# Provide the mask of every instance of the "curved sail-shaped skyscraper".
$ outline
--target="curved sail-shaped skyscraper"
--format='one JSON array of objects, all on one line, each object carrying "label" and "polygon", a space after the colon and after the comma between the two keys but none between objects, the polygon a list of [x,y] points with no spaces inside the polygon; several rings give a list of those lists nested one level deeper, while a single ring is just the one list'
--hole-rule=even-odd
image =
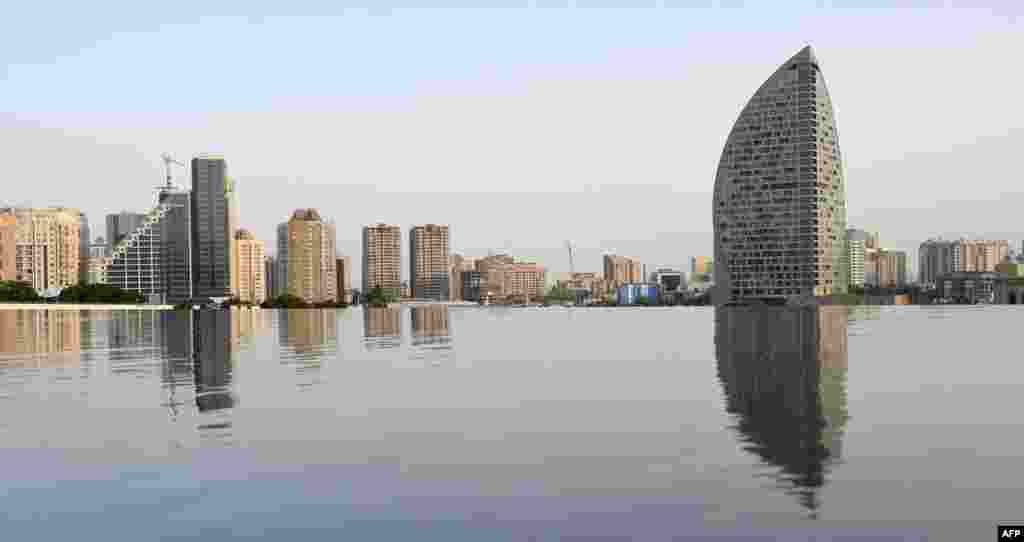
[{"label": "curved sail-shaped skyscraper", "polygon": [[754,299],[786,301],[846,293],[848,280],[845,261],[846,202],[844,171],[833,110],[818,61],[809,45],[779,67],[748,102],[730,132],[717,168],[713,198],[715,303]]}]

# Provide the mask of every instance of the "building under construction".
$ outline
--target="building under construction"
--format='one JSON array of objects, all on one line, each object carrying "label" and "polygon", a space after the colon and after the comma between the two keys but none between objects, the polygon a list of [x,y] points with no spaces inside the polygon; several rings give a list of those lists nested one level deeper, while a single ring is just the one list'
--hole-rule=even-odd
[{"label": "building under construction", "polygon": [[149,303],[174,304],[185,302],[193,297],[193,286],[191,264],[192,249],[191,242],[191,195],[189,191],[173,184],[168,174],[167,184],[158,189],[157,205],[145,214],[145,218],[139,226],[115,245],[100,274],[102,282],[127,290],[137,291],[143,294]]}]

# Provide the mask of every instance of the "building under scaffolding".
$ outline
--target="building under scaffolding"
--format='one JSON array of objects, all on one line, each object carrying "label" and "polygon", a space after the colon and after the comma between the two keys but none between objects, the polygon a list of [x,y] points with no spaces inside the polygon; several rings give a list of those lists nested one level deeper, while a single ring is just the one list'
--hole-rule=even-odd
[{"label": "building under scaffolding", "polygon": [[143,294],[149,303],[168,304],[178,304],[192,298],[191,255],[191,203],[190,192],[169,182],[159,189],[157,205],[147,213],[141,225],[114,246],[111,256],[106,259],[101,281],[123,289],[137,291]]}]

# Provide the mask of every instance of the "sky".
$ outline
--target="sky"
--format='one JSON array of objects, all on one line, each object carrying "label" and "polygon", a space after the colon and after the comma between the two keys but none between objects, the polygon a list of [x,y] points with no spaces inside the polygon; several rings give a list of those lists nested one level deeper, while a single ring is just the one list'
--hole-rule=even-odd
[{"label": "sky", "polygon": [[[808,43],[815,48],[835,109],[841,150],[847,171],[848,225],[878,231],[884,247],[908,251],[914,269],[919,242],[936,236],[1008,239],[1019,250],[1024,228],[1018,218],[1024,203],[1020,157],[1024,147],[1021,54],[1024,49],[1024,4],[1017,2],[805,2],[553,0],[343,2],[201,2],[184,0],[152,9],[149,3],[35,1],[6,6],[0,33],[0,204],[78,207],[88,214],[94,237],[102,234],[104,214],[150,208],[163,175],[162,152],[184,160],[200,153],[223,153],[240,190],[241,222],[273,251],[275,227],[296,209],[312,207],[337,223],[339,251],[360,262],[361,225],[379,221],[409,226],[416,223],[449,223],[453,250],[475,257],[493,250],[542,261],[552,271],[568,271],[567,239],[577,244],[576,269],[599,271],[605,250],[638,257],[649,266],[687,266],[691,256],[712,254],[711,202],[715,169],[727,135],[745,103],[778,66]],[[187,185],[185,170],[176,171],[177,180]]]}]

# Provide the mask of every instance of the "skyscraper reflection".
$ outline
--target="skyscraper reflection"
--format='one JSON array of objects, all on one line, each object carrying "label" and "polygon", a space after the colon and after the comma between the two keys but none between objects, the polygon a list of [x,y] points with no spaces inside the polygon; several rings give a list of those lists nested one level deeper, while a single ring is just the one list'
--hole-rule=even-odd
[{"label": "skyscraper reflection", "polygon": [[401,344],[401,308],[396,306],[382,307],[368,307],[364,307],[364,330],[365,344],[368,349],[381,348],[398,348]]},{"label": "skyscraper reflection", "polygon": [[231,327],[232,311],[226,310],[191,311],[192,324],[193,368],[195,387],[196,405],[200,412],[204,412],[232,408],[235,402],[230,389],[232,373],[231,350]]},{"label": "skyscraper reflection", "polygon": [[736,417],[736,427],[746,450],[758,456],[762,462],[779,467],[777,482],[789,492],[795,495],[813,518],[817,517],[820,501],[818,494],[830,469],[840,459],[842,435],[848,420],[846,394],[848,312],[845,307],[772,308],[720,308],[716,309],[716,347],[719,376],[727,399],[727,411]]},{"label": "skyscraper reflection", "polygon": [[442,305],[433,305],[429,306],[411,307],[411,317],[413,341],[414,346],[433,344],[446,344],[450,342],[449,316],[449,307]]},{"label": "skyscraper reflection", "polygon": [[280,335],[281,345],[289,348],[297,354],[321,353],[335,351],[337,341],[337,309],[300,309],[279,311],[281,316]]},{"label": "skyscraper reflection", "polygon": [[[81,348],[81,315],[80,311],[58,310],[0,310],[0,354],[22,354],[72,352],[79,352]],[[66,358],[49,358],[50,362]]]}]

